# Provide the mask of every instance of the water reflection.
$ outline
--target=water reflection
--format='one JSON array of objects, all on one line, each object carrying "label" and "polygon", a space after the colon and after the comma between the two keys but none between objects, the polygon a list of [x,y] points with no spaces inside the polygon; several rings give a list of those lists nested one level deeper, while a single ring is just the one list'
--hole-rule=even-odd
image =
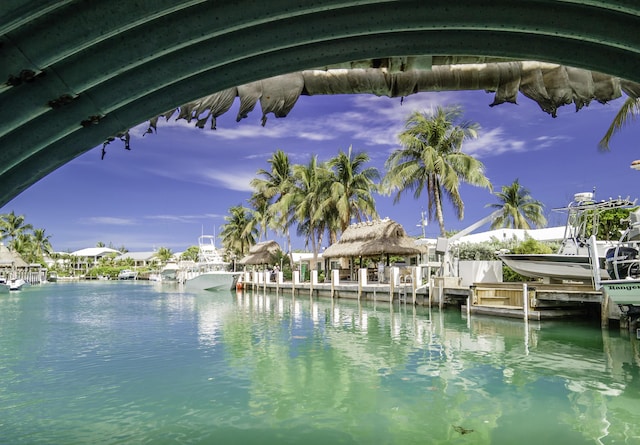
[{"label": "water reflection", "polygon": [[187,292],[177,286],[171,288],[139,283],[99,283],[35,287],[0,299],[0,443],[241,443],[450,444],[536,444],[543,443],[584,444],[640,443],[638,404],[640,397],[640,342],[590,323],[552,322],[537,323],[478,316],[467,317],[456,310],[441,311],[395,303],[303,298],[275,294]]},{"label": "water reflection", "polygon": [[629,443],[640,435],[640,416],[636,409],[640,389],[638,342],[588,325],[561,323],[524,323],[519,320],[474,317],[465,321],[459,312],[442,312],[395,304],[368,304],[342,300],[322,300],[253,293],[235,295],[238,311],[225,315],[223,341],[232,365],[243,371],[250,367],[250,407],[252,415],[272,426],[282,420],[322,428],[330,421],[332,427],[362,439],[362,424],[369,425],[366,435],[373,440],[380,437],[409,438],[429,432],[430,443],[445,443],[465,431],[473,431],[473,443],[509,443],[515,434],[531,433],[522,443],[540,443],[541,436],[568,443]]}]

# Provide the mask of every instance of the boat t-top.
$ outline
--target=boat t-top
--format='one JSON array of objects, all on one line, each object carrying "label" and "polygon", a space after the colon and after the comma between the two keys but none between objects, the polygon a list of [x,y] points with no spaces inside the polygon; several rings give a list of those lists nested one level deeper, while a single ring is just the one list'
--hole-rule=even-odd
[{"label": "boat t-top", "polygon": [[[502,253],[497,255],[503,263],[522,276],[542,279],[545,283],[555,283],[569,281],[589,283],[593,281],[593,270],[589,247],[589,239],[593,234],[597,239],[597,229],[602,213],[609,210],[621,208],[629,208],[635,206],[636,200],[632,201],[628,198],[611,198],[607,200],[596,201],[594,192],[575,193],[574,199],[567,207],[552,209],[568,213],[563,240],[557,252],[553,254],[524,254]],[[596,268],[602,279],[609,279],[605,264],[605,258],[607,249],[614,246],[615,241],[598,240],[596,246],[597,250],[598,264]]]}]

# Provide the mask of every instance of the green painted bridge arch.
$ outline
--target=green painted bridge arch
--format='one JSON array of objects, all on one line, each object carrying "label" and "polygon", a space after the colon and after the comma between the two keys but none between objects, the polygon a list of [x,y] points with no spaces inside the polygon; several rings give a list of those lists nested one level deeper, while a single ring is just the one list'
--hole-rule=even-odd
[{"label": "green painted bridge arch", "polygon": [[49,173],[88,150],[150,118],[200,97],[277,75],[314,68],[338,66],[351,61],[368,61],[370,67],[394,57],[413,57],[420,62],[411,69],[429,70],[429,64],[446,64],[448,60],[529,60],[549,62],[603,73],[640,83],[640,3],[635,0],[474,0],[386,1],[374,0],[234,1],[176,0],[102,1],[78,0],[2,0],[0,8],[0,100],[0,206]]}]

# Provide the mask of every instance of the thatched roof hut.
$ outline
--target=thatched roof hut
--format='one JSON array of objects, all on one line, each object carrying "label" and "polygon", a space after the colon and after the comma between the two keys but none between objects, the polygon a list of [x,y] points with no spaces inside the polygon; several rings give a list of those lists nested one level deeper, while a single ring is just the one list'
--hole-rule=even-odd
[{"label": "thatched roof hut", "polygon": [[27,268],[28,265],[21,256],[17,253],[10,251],[4,244],[0,243],[0,268]]},{"label": "thatched roof hut", "polygon": [[279,244],[275,241],[264,241],[266,242],[258,243],[251,247],[248,254],[237,263],[247,265],[260,265],[269,264],[273,261],[273,257],[280,249],[281,251]]},{"label": "thatched roof hut", "polygon": [[413,239],[408,237],[403,227],[398,223],[386,218],[381,220],[351,224],[342,235],[340,241],[328,247],[323,253],[323,258],[369,257],[380,256],[385,254],[406,256],[419,254],[420,250]]}]

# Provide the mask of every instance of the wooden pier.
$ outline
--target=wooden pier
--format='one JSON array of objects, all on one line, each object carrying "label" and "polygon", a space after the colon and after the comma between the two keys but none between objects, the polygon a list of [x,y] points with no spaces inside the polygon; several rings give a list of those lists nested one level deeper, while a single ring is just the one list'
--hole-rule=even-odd
[{"label": "wooden pier", "polygon": [[603,293],[594,289],[593,285],[572,283],[558,284],[547,284],[539,282],[520,282],[474,283],[469,286],[462,286],[459,277],[432,277],[427,284],[421,278],[420,271],[417,269],[403,275],[397,275],[391,283],[368,283],[365,269],[360,273],[358,281],[341,280],[337,269],[330,282],[318,283],[316,274],[311,281],[300,282],[298,275],[291,281],[286,282],[282,281],[282,273],[273,281],[269,275],[246,273],[243,278],[245,290],[281,293],[296,296],[355,299],[360,300],[398,302],[417,305],[445,307],[457,307],[469,316],[473,314],[517,318],[527,321],[566,318],[593,318],[599,315],[602,327],[608,327],[610,320],[618,321],[622,330],[625,325],[625,316],[616,305],[611,305],[603,299]]}]

